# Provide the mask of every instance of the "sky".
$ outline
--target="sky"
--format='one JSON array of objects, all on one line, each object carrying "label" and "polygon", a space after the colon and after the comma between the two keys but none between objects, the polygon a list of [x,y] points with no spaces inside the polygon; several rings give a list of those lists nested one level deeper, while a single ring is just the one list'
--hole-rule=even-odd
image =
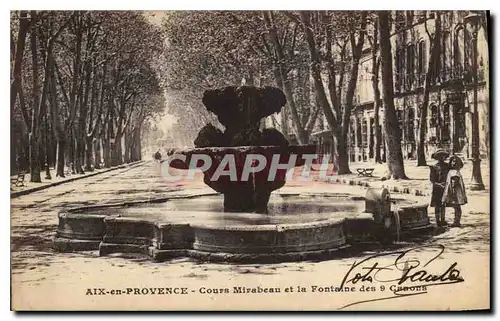
[{"label": "sky", "polygon": [[[177,120],[175,116],[167,113],[168,109],[168,106],[165,106],[165,115],[157,124],[158,128],[160,128],[164,133],[168,133],[172,128],[172,125],[176,123]],[[158,11],[145,11],[144,13],[148,18],[150,22],[156,25],[160,25],[161,24],[161,20],[166,16],[167,12],[165,11],[160,11],[156,10]]]}]

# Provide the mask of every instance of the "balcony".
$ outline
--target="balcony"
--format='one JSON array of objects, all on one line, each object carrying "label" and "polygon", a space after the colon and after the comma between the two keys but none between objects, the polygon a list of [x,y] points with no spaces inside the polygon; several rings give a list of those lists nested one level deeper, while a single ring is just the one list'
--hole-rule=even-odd
[{"label": "balcony", "polygon": [[[441,70],[439,76],[430,84],[435,85],[460,86],[467,85],[473,85],[473,75],[471,71],[463,71],[463,68],[451,68],[447,69]],[[409,92],[424,87],[426,75],[425,73],[418,73],[408,74],[403,72],[396,76],[394,80],[395,93],[397,94]],[[478,69],[478,83],[484,82],[488,76],[485,69]]]},{"label": "balcony", "polygon": [[[464,77],[464,83],[468,85],[472,85],[474,80],[473,77],[473,72],[471,71],[465,71],[464,74],[463,79]],[[480,69],[479,71],[478,69],[477,79],[478,83],[484,82],[486,79],[487,75],[484,69]]]},{"label": "balcony", "polygon": [[[461,69],[455,69],[441,72],[441,82],[444,84],[452,84],[459,83],[463,85],[473,85],[473,72],[469,70],[464,71]],[[485,82],[487,75],[484,69],[479,69],[477,75],[477,79],[478,83]]]}]

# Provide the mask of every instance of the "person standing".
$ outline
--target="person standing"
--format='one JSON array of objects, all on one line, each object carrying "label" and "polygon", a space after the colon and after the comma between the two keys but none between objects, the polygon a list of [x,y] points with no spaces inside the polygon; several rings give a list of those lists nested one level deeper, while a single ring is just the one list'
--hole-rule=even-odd
[{"label": "person standing", "polygon": [[438,149],[431,157],[437,161],[436,165],[430,166],[430,181],[432,184],[432,188],[431,201],[430,206],[435,208],[435,213],[436,223],[439,227],[448,225],[445,220],[445,207],[442,202],[446,181],[447,176],[449,169],[449,165],[445,161],[449,154],[449,153],[442,149]]},{"label": "person standing", "polygon": [[450,169],[447,175],[445,186],[442,199],[442,202],[445,207],[453,207],[455,211],[454,224],[453,222],[452,227],[460,227],[460,221],[462,212],[461,207],[462,205],[467,204],[467,198],[465,190],[465,185],[463,179],[461,175],[460,170],[463,166],[463,162],[458,156],[454,155],[450,157],[449,164]]}]

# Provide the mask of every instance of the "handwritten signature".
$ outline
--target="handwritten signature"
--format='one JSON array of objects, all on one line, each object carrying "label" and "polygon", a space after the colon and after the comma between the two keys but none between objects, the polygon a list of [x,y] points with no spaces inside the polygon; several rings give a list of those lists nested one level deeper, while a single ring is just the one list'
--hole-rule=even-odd
[{"label": "handwritten signature", "polygon": [[[355,302],[342,307],[341,309],[357,304],[424,294],[428,292],[426,287],[464,282],[464,278],[460,274],[457,261],[438,272],[428,272],[433,267],[432,263],[441,256],[445,248],[443,245],[437,244],[411,248],[406,250],[373,255],[353,264],[342,280],[340,288],[351,285],[360,284],[370,284],[374,282],[383,283],[393,283],[389,288],[392,292],[391,296],[368,300]],[[436,249],[438,253],[425,260],[422,261],[415,256],[422,256],[421,249]],[[382,265],[375,259],[380,259],[389,256],[396,256],[395,260],[387,265]],[[404,293],[410,289],[412,293]]]}]

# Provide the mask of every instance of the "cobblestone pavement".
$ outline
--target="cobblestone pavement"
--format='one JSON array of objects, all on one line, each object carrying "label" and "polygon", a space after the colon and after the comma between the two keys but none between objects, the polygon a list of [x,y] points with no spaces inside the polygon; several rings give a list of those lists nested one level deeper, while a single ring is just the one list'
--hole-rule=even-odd
[{"label": "cobblestone pavement", "polygon": [[[252,300],[243,295],[229,300],[223,296],[211,296],[198,293],[199,288],[205,286],[219,287],[273,285],[283,287],[290,285],[303,285],[309,288],[311,284],[338,285],[356,257],[319,262],[303,262],[263,265],[234,265],[199,263],[184,258],[162,263],[154,263],[139,255],[114,255],[110,257],[99,257],[96,251],[73,253],[56,253],[51,249],[53,237],[58,224],[57,213],[64,208],[89,204],[139,200],[177,195],[188,195],[211,192],[200,179],[188,182],[168,183],[162,177],[157,163],[147,162],[139,166],[121,169],[50,188],[11,200],[11,254],[13,302],[13,309],[114,309],[119,307],[134,310],[140,307],[144,309],[192,308],[195,301],[199,309],[207,309],[213,304],[230,309],[263,309],[275,307],[284,298],[270,297],[265,300]],[[469,193],[469,203],[463,207],[463,226],[459,228],[450,228],[437,234],[422,244],[443,244],[446,248],[439,262],[458,262],[467,284],[463,287],[453,286],[444,292],[453,291],[457,296],[462,291],[468,291],[477,286],[478,298],[473,298],[465,305],[472,308],[489,304],[489,272],[490,228],[489,191]],[[164,298],[124,297],[98,301],[85,296],[86,289],[92,287],[120,288],[124,286],[188,286],[196,292],[192,298],[174,297]],[[284,187],[285,191],[301,191],[328,192],[353,189],[363,192],[364,187],[352,186],[315,181],[311,182],[291,182]],[[440,309],[452,308],[455,303],[441,300],[442,290],[426,294],[424,299],[405,300],[404,308],[411,309],[435,308]],[[311,296],[306,300],[317,303],[317,308],[330,308],[349,303],[348,296],[329,299]],[[388,308],[387,305],[366,303],[362,308],[371,309]],[[414,185],[419,176],[408,170],[408,175],[417,179],[405,182]],[[363,258],[377,251],[368,249],[362,253]],[[398,244],[393,248],[409,247],[409,244]],[[431,250],[421,249],[422,254],[430,254]],[[452,221],[452,213],[446,216]],[[485,183],[490,179],[483,176]],[[470,296],[469,291],[462,295]]]}]

